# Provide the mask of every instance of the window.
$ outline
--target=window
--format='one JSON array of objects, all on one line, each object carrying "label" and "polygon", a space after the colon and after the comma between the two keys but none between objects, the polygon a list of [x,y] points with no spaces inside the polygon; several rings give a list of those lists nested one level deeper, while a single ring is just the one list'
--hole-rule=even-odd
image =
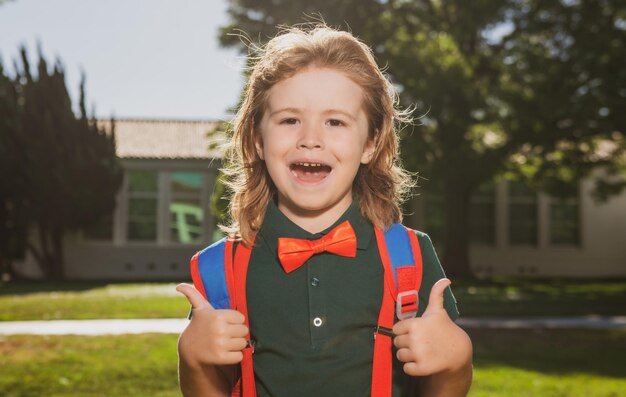
[{"label": "window", "polygon": [[127,173],[128,179],[128,193],[129,197],[128,206],[128,240],[133,241],[155,241],[157,236],[158,191],[158,174],[156,171],[136,170],[132,170]]},{"label": "window", "polygon": [[551,198],[550,203],[550,243],[553,245],[570,245],[577,246],[580,242],[579,202],[577,195],[565,198]]},{"label": "window", "polygon": [[509,182],[509,236],[510,244],[515,245],[537,245],[538,226],[537,219],[538,215],[537,206],[537,196],[535,192],[522,183],[518,182]]},{"label": "window", "polygon": [[172,242],[187,243],[198,243],[202,242],[202,230],[204,215],[202,200],[202,189],[204,182],[204,178],[202,172],[172,172],[170,180],[171,201],[169,206],[170,218],[170,238]]},{"label": "window", "polygon": [[471,197],[469,219],[469,242],[477,244],[495,245],[495,192],[493,184],[488,184],[480,187]]}]

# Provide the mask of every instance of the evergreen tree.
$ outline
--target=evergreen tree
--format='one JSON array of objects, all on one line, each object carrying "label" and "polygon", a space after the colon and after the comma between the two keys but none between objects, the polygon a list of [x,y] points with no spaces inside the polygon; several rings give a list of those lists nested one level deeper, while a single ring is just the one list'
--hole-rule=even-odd
[{"label": "evergreen tree", "polygon": [[88,226],[114,209],[114,196],[122,181],[122,169],[115,155],[114,137],[97,128],[94,120],[88,120],[84,104],[84,77],[81,84],[80,117],[74,114],[70,97],[66,88],[63,68],[58,60],[51,71],[40,50],[36,76],[32,75],[26,51],[23,47],[21,51],[22,68],[18,73],[21,91],[20,133],[22,143],[24,178],[27,188],[23,199],[28,208],[29,225],[35,231],[36,241],[29,242],[28,247],[47,277],[53,279],[63,278],[63,237],[67,231]]},{"label": "evergreen tree", "polygon": [[20,110],[18,104],[18,92],[16,83],[5,75],[3,67],[0,62],[0,274],[11,273],[11,262],[16,259],[22,259],[26,245],[27,225],[24,198],[26,191],[23,162],[24,158],[20,137]]}]

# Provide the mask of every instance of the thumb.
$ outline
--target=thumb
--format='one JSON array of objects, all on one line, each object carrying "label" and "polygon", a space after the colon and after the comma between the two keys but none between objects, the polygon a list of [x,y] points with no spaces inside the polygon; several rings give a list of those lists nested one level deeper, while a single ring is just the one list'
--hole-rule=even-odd
[{"label": "thumb", "polygon": [[450,280],[446,278],[442,278],[435,283],[432,287],[430,292],[428,305],[426,309],[424,314],[428,314],[429,312],[438,311],[444,310],[444,293],[446,288],[451,284]]},{"label": "thumb", "polygon": [[193,309],[197,309],[204,308],[208,307],[212,309],[213,308],[210,304],[194,286],[184,283],[180,283],[182,284],[177,285],[176,290],[185,296],[191,305]]}]

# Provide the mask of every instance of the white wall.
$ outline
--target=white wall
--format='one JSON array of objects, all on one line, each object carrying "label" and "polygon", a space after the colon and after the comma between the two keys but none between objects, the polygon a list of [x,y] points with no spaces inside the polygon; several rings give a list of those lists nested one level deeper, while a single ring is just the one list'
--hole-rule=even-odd
[{"label": "white wall", "polygon": [[[549,244],[548,215],[549,197],[543,194],[538,196],[538,244],[534,246],[516,246],[508,243],[508,200],[505,181],[496,187],[496,226],[495,246],[474,245],[470,247],[470,260],[473,271],[478,275],[500,275],[540,277],[626,277],[626,192],[603,203],[596,203],[590,195],[594,185],[590,179],[580,184],[580,218],[581,242],[579,246],[553,246]],[[412,224],[423,225],[422,218],[427,209],[423,207],[423,197],[418,196],[414,200],[415,213],[410,220]],[[441,244],[434,240],[437,250],[442,250]]]},{"label": "white wall", "polygon": [[[126,160],[122,161],[126,169],[147,169],[165,171],[159,174],[159,217],[157,227],[157,240],[152,242],[138,242],[128,241],[126,231],[128,203],[126,180],[116,198],[117,205],[113,215],[113,239],[109,241],[89,241],[79,232],[66,234],[64,241],[65,274],[68,279],[145,280],[174,279],[190,279],[189,260],[193,254],[210,243],[215,227],[212,216],[205,216],[203,225],[205,243],[199,244],[184,244],[169,241],[169,209],[167,205],[169,192],[166,187],[169,183],[167,172],[185,170],[206,172],[205,187],[202,193],[202,200],[207,209],[214,186],[217,164],[212,164],[207,160]],[[19,273],[30,278],[41,278],[42,274],[33,257],[29,255],[25,261],[14,266]]]},{"label": "white wall", "polygon": [[[564,247],[550,246],[546,207],[550,203],[545,195],[539,195],[539,233],[537,246],[513,246],[508,243],[508,209],[505,185],[501,184],[496,189],[496,244],[492,246],[471,246],[470,259],[476,275],[516,275],[546,277],[626,277],[626,192],[603,203],[595,203],[590,196],[593,185],[591,181],[584,181],[580,187],[581,246]],[[198,245],[170,243],[162,236],[169,231],[165,219],[160,227],[160,237],[153,243],[127,242],[125,236],[126,212],[124,192],[119,195],[119,205],[115,213],[114,239],[110,242],[85,241],[79,234],[67,236],[65,240],[66,274],[69,279],[123,279],[128,280],[167,279],[189,279],[189,259],[197,251],[210,243],[210,235],[215,226],[208,222],[206,244]],[[207,188],[207,196],[212,191],[215,169],[207,170],[207,162],[126,161],[127,168],[166,167],[176,170],[199,166],[211,174]],[[425,208],[421,208],[422,196],[417,196],[412,203],[417,212],[405,222],[410,225],[420,225]],[[30,256],[19,268],[21,272],[32,277],[40,274],[33,260]],[[434,241],[439,251],[441,242]]]}]

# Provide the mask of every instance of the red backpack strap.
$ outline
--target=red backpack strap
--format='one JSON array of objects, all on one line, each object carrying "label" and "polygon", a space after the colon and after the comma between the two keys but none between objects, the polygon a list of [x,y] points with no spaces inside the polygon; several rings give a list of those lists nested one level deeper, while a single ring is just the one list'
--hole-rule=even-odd
[{"label": "red backpack strap", "polygon": [[[234,262],[234,294],[237,304],[236,309],[244,315],[245,319],[245,325],[249,328],[249,320],[247,308],[246,285],[247,271],[254,241],[254,238],[250,245],[239,243],[235,251]],[[256,390],[252,355],[254,351],[254,343],[250,337],[249,331],[246,337],[247,342],[247,346],[243,351],[243,358],[241,364],[241,377],[233,389],[231,396],[256,397]]]},{"label": "red backpack strap", "polygon": [[384,270],[384,280],[385,286],[377,325],[374,336],[375,337],[372,376],[372,397],[391,397],[392,391],[392,345],[394,318],[403,319],[413,317],[417,314],[419,300],[418,295],[422,277],[422,267],[421,252],[417,238],[414,231],[399,224],[394,224],[384,232],[379,228],[375,228],[375,233],[380,255]]},{"label": "red backpack strap", "polygon": [[[234,309],[240,311],[245,317],[245,324],[249,329],[246,295],[246,278],[248,265],[252,247],[240,243],[234,249],[234,238],[224,238],[195,254],[191,260],[191,275],[195,287],[209,302],[216,309]],[[239,397],[256,397],[252,360],[253,344],[250,340],[250,334],[247,335],[248,345],[243,351],[244,356],[241,365],[241,377],[233,389],[231,395]]]}]

